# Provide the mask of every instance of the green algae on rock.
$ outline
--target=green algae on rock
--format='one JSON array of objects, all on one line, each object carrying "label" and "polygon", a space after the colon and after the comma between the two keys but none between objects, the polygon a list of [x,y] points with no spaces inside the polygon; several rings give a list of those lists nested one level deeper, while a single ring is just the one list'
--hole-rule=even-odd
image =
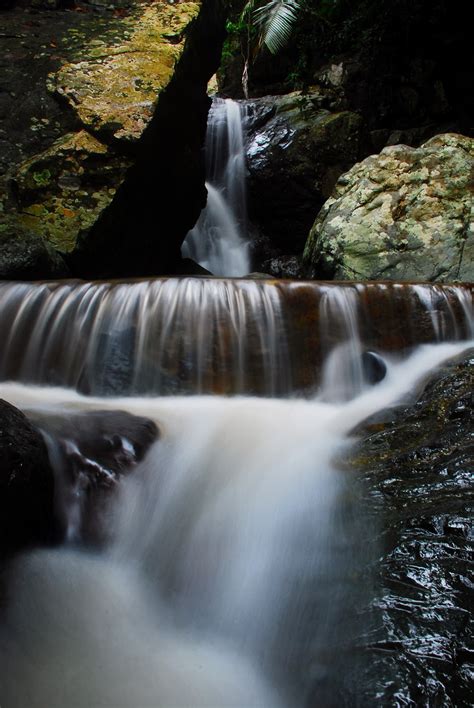
[{"label": "green algae on rock", "polygon": [[135,140],[139,138],[150,119],[159,94],[169,83],[183,48],[186,28],[198,14],[200,7],[199,2],[185,2],[171,5],[160,3],[153,4],[123,20],[124,26],[129,26],[130,34],[119,43],[95,40],[84,47],[83,60],[65,63],[58,72],[50,75],[48,82],[49,89],[66,99],[85,127],[92,132],[101,132],[116,139]]},{"label": "green algae on rock", "polygon": [[[80,234],[87,234],[113,199],[140,149],[140,139],[176,72],[180,72],[181,56],[187,46],[195,41],[189,38],[202,9],[200,2],[170,3],[132,0],[122,14],[111,8],[97,13],[87,8],[81,13],[71,9],[37,12],[31,20],[28,12],[16,8],[0,18],[0,30],[4,32],[6,53],[1,62],[7,90],[0,111],[0,142],[8,147],[0,157],[0,224],[21,241],[25,233],[38,236],[63,254],[73,251]],[[193,49],[195,86],[199,85],[200,55],[212,53],[213,30],[207,29],[206,35],[199,34],[198,45]],[[221,22],[221,8],[216,0],[210,9]],[[185,75],[179,88],[189,97],[189,89]],[[183,140],[187,163],[195,158]],[[49,269],[43,273],[40,267],[35,277],[48,277]],[[21,46],[15,38],[20,29]],[[201,142],[192,149],[200,153]],[[205,67],[206,83],[211,73]],[[141,150],[151,152],[151,146]]]},{"label": "green algae on rock", "polygon": [[357,164],[338,180],[333,196],[325,203],[310,232],[304,252],[305,266],[313,276],[333,277],[337,279],[380,279],[426,281],[469,281],[474,279],[473,179],[474,161],[474,139],[455,134],[444,134],[432,138],[419,148],[411,148],[404,145],[391,146]]},{"label": "green algae on rock", "polygon": [[13,178],[17,199],[20,205],[19,224],[40,235],[62,252],[68,252],[74,247],[77,234],[93,224],[101,212],[110,202],[130,163],[128,158],[122,157],[83,129],[77,133],[70,133],[59,139],[48,149],[21,164]]}]

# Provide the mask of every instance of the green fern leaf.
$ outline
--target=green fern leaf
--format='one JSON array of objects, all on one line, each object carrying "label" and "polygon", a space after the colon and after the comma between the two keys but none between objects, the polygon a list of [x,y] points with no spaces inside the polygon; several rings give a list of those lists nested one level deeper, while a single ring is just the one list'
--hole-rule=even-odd
[{"label": "green fern leaf", "polygon": [[282,49],[289,40],[300,6],[300,0],[269,0],[269,2],[254,11],[253,15],[256,23],[260,28],[261,38],[261,42],[266,45],[271,53],[275,54]]}]

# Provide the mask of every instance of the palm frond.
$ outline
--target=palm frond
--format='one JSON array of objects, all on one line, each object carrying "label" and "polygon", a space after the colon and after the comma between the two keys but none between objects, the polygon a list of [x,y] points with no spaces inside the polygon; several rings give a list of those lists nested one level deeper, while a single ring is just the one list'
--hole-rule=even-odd
[{"label": "palm frond", "polygon": [[248,0],[245,5],[242,11],[241,10],[240,20],[243,21],[248,17],[253,14],[257,0]]},{"label": "palm frond", "polygon": [[261,42],[266,45],[270,52],[275,54],[283,48],[288,41],[290,36],[300,8],[300,0],[270,0],[264,5],[254,10],[253,14],[256,24],[260,26]]}]

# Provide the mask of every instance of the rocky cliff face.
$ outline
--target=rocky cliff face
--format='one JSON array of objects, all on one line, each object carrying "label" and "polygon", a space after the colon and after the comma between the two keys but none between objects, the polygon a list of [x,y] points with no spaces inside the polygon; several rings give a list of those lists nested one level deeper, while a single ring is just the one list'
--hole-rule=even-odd
[{"label": "rocky cliff face", "polygon": [[[118,7],[98,8],[90,4],[71,9],[51,11],[20,7],[0,14],[5,90],[0,97],[0,138],[3,148],[0,166],[0,232],[18,236],[19,243],[39,237],[65,255],[75,251],[81,233],[81,251],[68,259],[73,274],[115,275],[161,273],[174,268],[182,239],[197,217],[205,197],[201,151],[208,107],[205,85],[219,63],[225,15],[224,3],[217,0],[178,3],[129,1]],[[110,205],[124,179],[127,185],[111,211],[100,226],[95,226],[100,215]],[[35,277],[48,277],[57,272],[54,262],[50,268],[39,267]],[[9,277],[23,277],[23,270],[4,268]],[[128,169],[136,160],[140,165],[125,178]]]},{"label": "rocky cliff face", "polygon": [[474,166],[474,140],[453,133],[434,137],[418,149],[400,145],[390,147],[356,165],[338,180],[334,194],[326,203],[318,216],[310,233],[304,253],[304,263],[313,276],[333,277],[337,279],[448,280],[474,280],[473,184]]}]

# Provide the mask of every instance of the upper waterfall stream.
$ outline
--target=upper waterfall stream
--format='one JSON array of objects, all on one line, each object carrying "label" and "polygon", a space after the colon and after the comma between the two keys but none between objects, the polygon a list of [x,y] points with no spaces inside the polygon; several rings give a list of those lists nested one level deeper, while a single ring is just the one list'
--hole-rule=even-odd
[{"label": "upper waterfall stream", "polygon": [[242,121],[242,105],[230,99],[223,100],[215,98],[209,114],[206,143],[207,181],[206,186],[208,194],[207,203],[197,223],[187,236],[183,244],[182,251],[183,256],[191,258],[216,276],[242,276],[250,272],[250,263],[248,249],[248,234],[245,175],[246,170]]},{"label": "upper waterfall stream", "polygon": [[[350,449],[354,427],[373,414],[410,398],[431,370],[473,345],[472,295],[469,286],[406,286],[171,279],[137,283],[0,284],[1,334],[0,397],[46,420],[51,415],[67,418],[80,411],[123,410],[155,420],[161,437],[122,484],[106,513],[111,542],[99,552],[81,546],[80,491],[74,502],[75,540],[61,548],[28,553],[14,561],[0,635],[0,701],[3,708],[251,708],[327,708],[345,705],[346,689],[352,697],[350,705],[362,705],[351,682],[358,659],[357,643],[367,630],[358,610],[370,594],[373,526],[360,507],[362,482],[339,464]],[[363,360],[367,352],[383,362],[383,372],[371,379]],[[183,395],[220,392],[239,396]]]}]

